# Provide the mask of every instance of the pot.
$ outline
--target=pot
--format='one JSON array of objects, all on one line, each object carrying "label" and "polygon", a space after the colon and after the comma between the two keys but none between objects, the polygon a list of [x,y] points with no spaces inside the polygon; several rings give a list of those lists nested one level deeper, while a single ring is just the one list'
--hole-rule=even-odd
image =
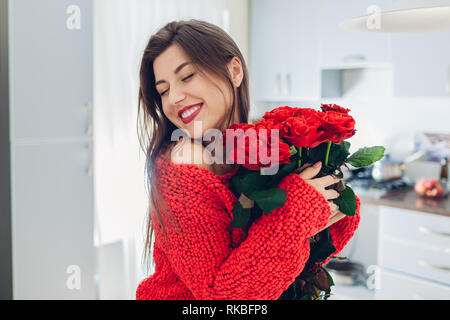
[{"label": "pot", "polygon": [[409,156],[403,161],[397,161],[390,159],[389,155],[387,155],[381,160],[374,163],[372,167],[371,174],[372,177],[375,181],[380,182],[401,178],[403,176],[406,166],[406,164],[414,161],[422,157],[425,153],[425,151],[418,151]]},{"label": "pot", "polygon": [[352,286],[356,285],[365,284],[364,268],[362,264],[349,261],[330,261],[325,267],[332,277],[333,281],[336,285],[341,285]]}]

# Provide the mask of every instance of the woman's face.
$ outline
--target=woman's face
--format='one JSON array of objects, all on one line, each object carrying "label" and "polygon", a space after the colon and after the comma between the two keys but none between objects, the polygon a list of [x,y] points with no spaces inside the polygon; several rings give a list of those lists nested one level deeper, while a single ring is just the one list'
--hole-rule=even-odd
[{"label": "woman's face", "polygon": [[[197,139],[202,137],[206,130],[217,127],[231,111],[232,97],[232,92],[225,82],[213,74],[205,72],[209,79],[203,74],[199,72],[190,62],[190,60],[183,50],[178,45],[171,45],[160,55],[155,60],[153,65],[156,89],[160,95],[164,114],[175,126],[188,132],[191,138]],[[237,63],[233,60],[229,65],[230,73],[237,69],[232,67]],[[198,121],[197,125],[201,124],[201,130],[194,131],[194,123]],[[224,92],[222,93],[217,86]]]}]

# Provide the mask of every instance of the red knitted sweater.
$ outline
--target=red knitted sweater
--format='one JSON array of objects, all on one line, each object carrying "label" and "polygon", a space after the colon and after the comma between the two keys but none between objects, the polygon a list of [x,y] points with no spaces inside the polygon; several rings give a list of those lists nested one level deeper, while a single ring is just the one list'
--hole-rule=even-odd
[{"label": "red knitted sweater", "polygon": [[[140,283],[136,292],[136,299],[169,300],[179,299],[200,300],[277,300],[301,272],[309,256],[309,243],[307,239],[326,226],[331,211],[325,198],[314,188],[296,174],[292,173],[282,179],[278,186],[287,192],[287,200],[283,206],[255,220],[247,232],[243,229],[230,228],[231,212],[236,198],[229,188],[229,180],[236,170],[221,176],[192,164],[176,164],[162,155],[157,159],[156,170],[162,186],[160,190],[173,215],[183,230],[183,234],[179,234],[170,227],[165,219],[170,250],[168,250],[163,231],[154,218],[155,238],[153,249],[153,256],[155,263],[155,272]],[[330,229],[334,245],[339,253],[354,234],[360,219],[360,202],[357,196],[357,210],[353,217],[348,216],[333,224]]]}]

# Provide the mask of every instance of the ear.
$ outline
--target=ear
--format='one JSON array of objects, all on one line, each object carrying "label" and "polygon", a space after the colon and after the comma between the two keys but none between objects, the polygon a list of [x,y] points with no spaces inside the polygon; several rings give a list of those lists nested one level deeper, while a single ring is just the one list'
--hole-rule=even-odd
[{"label": "ear", "polygon": [[243,71],[241,62],[239,58],[235,57],[233,57],[231,61],[228,63],[228,67],[231,78],[234,85],[237,89],[240,86],[243,78]]}]

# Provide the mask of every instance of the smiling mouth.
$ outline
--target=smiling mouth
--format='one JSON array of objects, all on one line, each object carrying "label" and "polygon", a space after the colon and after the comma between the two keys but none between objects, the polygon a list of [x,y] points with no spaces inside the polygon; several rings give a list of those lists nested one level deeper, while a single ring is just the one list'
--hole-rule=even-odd
[{"label": "smiling mouth", "polygon": [[181,120],[186,124],[192,121],[197,115],[200,111],[203,105],[203,103],[197,105],[192,107],[185,111],[181,114],[180,115]]}]

